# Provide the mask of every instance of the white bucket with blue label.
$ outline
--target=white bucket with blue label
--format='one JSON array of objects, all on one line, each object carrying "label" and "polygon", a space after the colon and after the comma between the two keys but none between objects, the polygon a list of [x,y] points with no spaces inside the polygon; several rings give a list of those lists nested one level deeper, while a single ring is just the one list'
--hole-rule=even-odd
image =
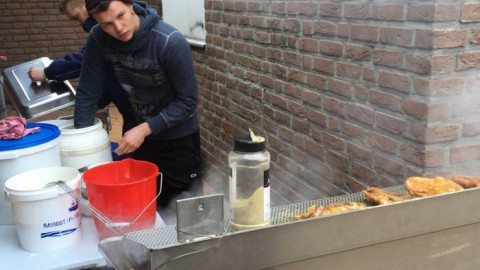
[{"label": "white bucket with blue label", "polygon": [[8,202],[12,205],[13,214],[21,247],[26,250],[32,252],[40,252],[56,250],[72,245],[80,239],[82,235],[81,224],[81,207],[78,201],[71,196],[58,185],[48,186],[49,183],[61,180],[67,183],[68,186],[76,192],[80,192],[81,179],[81,175],[76,168],[70,167],[45,167],[47,168],[34,169],[12,176],[5,183],[4,189]]}]

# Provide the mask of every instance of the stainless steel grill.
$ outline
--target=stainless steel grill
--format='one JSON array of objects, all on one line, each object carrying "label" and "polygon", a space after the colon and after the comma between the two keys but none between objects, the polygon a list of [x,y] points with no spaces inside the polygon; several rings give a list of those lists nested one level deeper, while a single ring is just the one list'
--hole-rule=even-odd
[{"label": "stainless steel grill", "polygon": [[[343,202],[364,202],[368,205],[373,206],[374,204],[366,198],[362,192],[359,192],[346,195],[330,197],[321,199],[308,201],[286,205],[272,208],[272,214],[271,225],[282,225],[282,224],[295,222],[292,218],[294,215],[306,212],[308,207],[312,205],[317,205],[317,206]],[[168,226],[159,228],[128,233],[125,236],[126,238],[141,244],[150,249],[159,249],[180,244],[177,240],[177,232],[175,226]],[[405,194],[407,193],[403,185],[385,188],[385,190],[398,193]],[[224,224],[226,233],[233,232],[230,226],[230,217],[226,216]]]},{"label": "stainless steel grill", "polygon": [[[480,258],[477,253],[480,248],[480,187],[458,192],[408,200],[387,205],[367,207],[361,210],[305,220],[293,221],[290,217],[296,214],[305,212],[310,205],[323,205],[339,202],[354,201],[358,202],[365,201],[364,195],[360,193],[309,201],[272,208],[272,225],[264,228],[247,231],[230,232],[228,217],[225,221],[225,235],[184,243],[178,243],[175,226],[130,233],[122,237],[102,240],[99,247],[109,263],[117,269],[163,269],[227,269],[231,270],[256,269],[286,270],[307,269],[332,269],[339,270],[362,269],[376,270],[385,269],[393,270],[414,269],[430,270],[447,269],[476,270],[480,265]],[[402,185],[386,189],[393,192],[407,193]]]}]

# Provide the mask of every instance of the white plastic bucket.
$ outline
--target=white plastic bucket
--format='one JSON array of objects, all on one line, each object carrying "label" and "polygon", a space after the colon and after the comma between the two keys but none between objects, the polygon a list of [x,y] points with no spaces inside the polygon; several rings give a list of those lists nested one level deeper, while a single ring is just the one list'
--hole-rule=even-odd
[{"label": "white plastic bucket", "polygon": [[87,127],[78,129],[74,127],[73,120],[56,120],[58,121],[62,121],[59,125],[61,132],[60,148],[61,162],[62,166],[73,167],[78,169],[89,166],[93,164],[108,162],[112,161],[112,156],[109,136],[104,128],[102,123],[99,119],[95,119],[94,125]]},{"label": "white plastic bucket", "polygon": [[[60,148],[59,144],[60,136],[60,131],[58,127],[54,125],[42,123],[27,123],[27,128],[40,127],[40,132],[30,134],[18,140],[0,140],[0,190],[3,190],[5,181],[10,177],[27,170],[45,167],[56,166],[61,166]],[[5,197],[4,192],[0,192],[0,224],[7,225],[11,225],[15,224],[13,217],[12,210]]]},{"label": "white plastic bucket", "polygon": [[76,168],[68,167],[47,167],[45,168],[35,169],[24,172],[11,177],[6,181],[4,190],[7,198],[12,207],[18,235],[22,248],[31,252],[40,252],[56,250],[66,247],[74,243],[81,238],[82,233],[81,228],[81,206],[74,198],[57,185],[50,187],[44,187],[49,183],[61,180],[66,182],[70,188],[78,192],[81,181],[81,176]]}]

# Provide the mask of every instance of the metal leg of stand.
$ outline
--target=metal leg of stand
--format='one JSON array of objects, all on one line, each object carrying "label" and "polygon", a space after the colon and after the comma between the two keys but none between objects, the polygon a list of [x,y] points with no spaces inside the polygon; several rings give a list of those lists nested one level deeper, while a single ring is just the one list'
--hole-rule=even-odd
[{"label": "metal leg of stand", "polygon": [[3,77],[0,76],[0,119],[2,119],[6,118],[6,107],[3,84]]}]

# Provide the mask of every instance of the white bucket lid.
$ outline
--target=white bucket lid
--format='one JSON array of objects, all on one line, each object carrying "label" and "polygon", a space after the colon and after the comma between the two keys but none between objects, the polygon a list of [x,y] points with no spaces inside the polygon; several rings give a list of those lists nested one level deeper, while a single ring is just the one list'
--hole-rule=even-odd
[{"label": "white bucket lid", "polygon": [[51,182],[56,182],[61,180],[67,183],[67,184],[71,189],[75,190],[80,187],[81,175],[77,169],[72,167],[44,167],[46,168],[35,169],[14,175],[5,182],[4,190],[7,198],[10,202],[15,201],[32,201],[48,199],[66,193],[62,188],[57,185],[50,187],[44,187]]}]

